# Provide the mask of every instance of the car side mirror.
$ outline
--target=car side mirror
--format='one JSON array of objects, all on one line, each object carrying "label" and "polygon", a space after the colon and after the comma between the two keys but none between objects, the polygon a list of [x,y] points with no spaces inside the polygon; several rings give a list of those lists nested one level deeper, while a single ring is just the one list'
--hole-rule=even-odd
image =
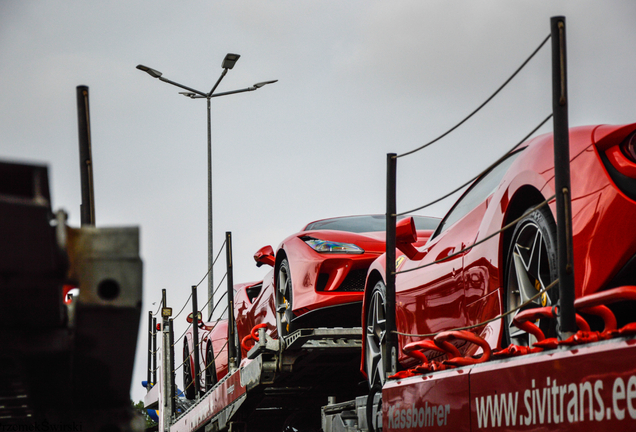
[{"label": "car side mirror", "polygon": [[[202,314],[199,310],[197,313],[197,323],[198,325],[201,324],[202,320]],[[190,313],[187,317],[187,319],[186,319],[188,323],[193,323],[194,319],[193,317],[193,313]]]},{"label": "car side mirror", "polygon": [[273,267],[275,264],[275,257],[274,252],[272,247],[268,245],[263,247],[257,251],[254,255],[254,259],[256,262],[257,267],[261,267],[263,265],[267,265]]},{"label": "car side mirror", "polygon": [[411,260],[422,260],[426,254],[426,252],[421,252],[413,246],[413,243],[417,242],[417,233],[413,217],[410,217],[399,220],[396,224],[396,247],[402,252]]}]

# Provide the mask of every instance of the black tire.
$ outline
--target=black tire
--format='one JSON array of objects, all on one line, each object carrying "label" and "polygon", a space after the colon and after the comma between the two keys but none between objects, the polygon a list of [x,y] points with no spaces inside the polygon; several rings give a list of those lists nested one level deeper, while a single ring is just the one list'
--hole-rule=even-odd
[{"label": "black tire", "polygon": [[[377,407],[374,402],[375,396],[379,392],[381,396],[382,387],[375,387],[370,389],[369,395],[367,396],[366,409],[366,419],[369,432],[382,432],[382,427],[378,427],[377,422],[378,415],[382,413],[382,398],[380,397]],[[374,408],[377,410],[374,416]]]},{"label": "black tire", "polygon": [[183,369],[183,379],[184,391],[186,398],[191,400],[195,398],[195,391],[192,373],[191,363],[191,359],[189,357],[189,351],[187,339],[184,343],[183,352],[183,362],[184,360]]},{"label": "black tire", "polygon": [[294,330],[292,321],[294,317],[292,310],[292,296],[293,296],[291,275],[289,265],[287,259],[283,259],[280,264],[276,281],[276,292],[275,296],[276,314],[278,337],[280,338],[288,335]]},{"label": "black tire", "polygon": [[[549,209],[543,207],[536,210],[518,222],[514,230],[506,262],[505,282],[506,282],[503,298],[505,311],[511,311],[534,296],[541,290],[558,278],[557,242],[556,225]],[[502,346],[506,347],[511,343],[524,346],[530,346],[534,341],[534,337],[512,325],[512,321],[516,313],[505,316],[504,334]],[[558,298],[558,288],[556,286],[526,306],[522,310],[539,307],[556,305]],[[543,319],[538,323],[541,329],[547,337],[556,336],[556,319]]]},{"label": "black tire", "polygon": [[382,387],[386,379],[386,373],[384,363],[386,356],[386,288],[383,281],[379,281],[374,286],[366,306],[365,315],[366,319],[365,346],[365,368],[370,389]]},{"label": "black tire", "polygon": [[212,343],[208,343],[206,351],[206,368],[204,373],[205,385],[205,392],[209,391],[217,382],[217,377],[215,365],[213,348]]}]

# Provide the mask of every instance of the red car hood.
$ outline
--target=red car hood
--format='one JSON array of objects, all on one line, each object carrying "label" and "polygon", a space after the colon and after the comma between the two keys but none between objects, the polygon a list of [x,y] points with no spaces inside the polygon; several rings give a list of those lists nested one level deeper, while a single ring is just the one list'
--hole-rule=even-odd
[{"label": "red car hood", "polygon": [[300,238],[307,236],[317,239],[346,243],[351,243],[361,248],[366,252],[377,253],[379,254],[385,251],[385,232],[359,233],[355,233],[343,231],[327,230],[316,230],[314,231],[304,231],[297,234],[296,236]]}]

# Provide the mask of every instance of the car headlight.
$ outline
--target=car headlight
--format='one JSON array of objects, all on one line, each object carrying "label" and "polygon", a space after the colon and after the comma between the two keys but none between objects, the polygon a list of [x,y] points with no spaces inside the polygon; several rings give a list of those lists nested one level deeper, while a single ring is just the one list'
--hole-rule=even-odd
[{"label": "car headlight", "polygon": [[365,253],[363,249],[354,244],[348,243],[337,242],[317,239],[309,237],[302,237],[302,240],[315,251],[321,253],[333,253],[356,254],[360,254]]}]

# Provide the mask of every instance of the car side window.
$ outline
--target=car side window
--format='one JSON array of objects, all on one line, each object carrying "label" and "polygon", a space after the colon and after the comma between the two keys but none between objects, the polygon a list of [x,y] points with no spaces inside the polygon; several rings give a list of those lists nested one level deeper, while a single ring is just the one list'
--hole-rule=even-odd
[{"label": "car side window", "polygon": [[480,204],[497,189],[503,177],[512,163],[521,152],[521,150],[511,154],[505,159],[476,181],[471,186],[456,203],[443,219],[433,237],[438,235],[463,217]]}]

